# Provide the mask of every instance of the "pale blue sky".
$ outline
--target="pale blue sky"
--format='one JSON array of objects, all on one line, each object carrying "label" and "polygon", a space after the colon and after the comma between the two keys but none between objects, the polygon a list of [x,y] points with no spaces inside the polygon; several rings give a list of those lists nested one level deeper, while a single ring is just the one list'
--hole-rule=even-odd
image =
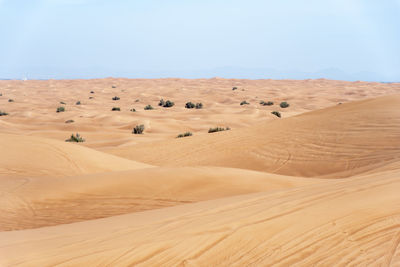
[{"label": "pale blue sky", "polygon": [[211,77],[215,76],[249,78],[316,78],[321,77],[356,80],[400,81],[400,0],[279,0],[229,0],[159,0],[133,1],[111,0],[0,0],[0,78],[51,78],[136,77]]}]

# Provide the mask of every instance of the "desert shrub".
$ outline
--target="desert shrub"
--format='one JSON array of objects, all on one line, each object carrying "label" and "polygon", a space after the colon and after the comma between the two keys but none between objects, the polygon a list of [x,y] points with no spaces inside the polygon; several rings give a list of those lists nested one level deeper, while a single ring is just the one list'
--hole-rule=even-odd
[{"label": "desert shrub", "polygon": [[2,93],[0,93],[0,96],[2,96]]},{"label": "desert shrub", "polygon": [[120,108],[118,107],[114,107],[113,106],[112,111],[120,111]]},{"label": "desert shrub", "polygon": [[77,100],[76,105],[81,105],[81,103],[82,102],[78,101]]},{"label": "desert shrub", "polygon": [[9,99],[8,102],[14,102],[14,100],[13,99]]},{"label": "desert shrub", "polygon": [[139,102],[141,100],[137,99],[136,98],[135,102]]},{"label": "desert shrub", "polygon": [[94,91],[90,91],[91,94],[94,94]]},{"label": "desert shrub", "polygon": [[114,85],[112,85],[112,88],[118,88]]},{"label": "desert shrub", "polygon": [[116,96],[115,96],[111,99],[115,101],[120,100],[120,98]]},{"label": "desert shrub", "polygon": [[196,104],[195,108],[198,109],[202,109],[203,108],[203,104],[201,103],[196,103]]},{"label": "desert shrub", "polygon": [[196,105],[195,104],[191,102],[187,102],[185,105],[185,108],[190,109],[195,108]]},{"label": "desert shrub", "polygon": [[289,104],[286,102],[281,102],[280,105],[281,108],[285,108],[289,107]]},{"label": "desert shrub", "polygon": [[281,113],[277,111],[272,111],[271,114],[272,114],[280,118],[281,118]]},{"label": "desert shrub", "polygon": [[75,121],[73,120],[68,120],[64,122],[68,124],[69,123],[73,123]]},{"label": "desert shrub", "polygon": [[248,105],[249,103],[247,101],[243,101],[239,104],[242,105]]},{"label": "desert shrub", "polygon": [[144,107],[144,110],[153,110],[154,108],[150,105],[148,105]]},{"label": "desert shrub", "polygon": [[133,108],[129,110],[132,112],[136,112],[136,110],[137,109]]},{"label": "desert shrub", "polygon": [[166,108],[174,106],[174,102],[173,102],[169,100],[165,101],[165,102],[163,106],[163,107],[167,107]]},{"label": "desert shrub", "polygon": [[69,142],[83,142],[86,140],[82,138],[79,134],[80,133],[76,133],[76,135],[72,134],[70,138],[64,141]]},{"label": "desert shrub", "polygon": [[90,96],[89,99],[93,99],[95,97]]},{"label": "desert shrub", "polygon": [[62,106],[60,107],[58,107],[56,111],[57,113],[62,112],[66,111],[64,110],[66,109]]},{"label": "desert shrub", "polygon": [[160,106],[164,106],[165,105],[165,101],[162,99],[160,100],[158,105]]},{"label": "desert shrub", "polygon": [[180,134],[178,135],[177,138],[181,138],[190,136],[194,135],[190,132],[184,132],[186,133]]},{"label": "desert shrub", "polygon": [[270,106],[274,104],[272,101],[264,102],[266,101],[260,101],[260,104],[264,106]]},{"label": "desert shrub", "polygon": [[213,128],[210,128],[208,132],[209,133],[211,133],[223,131],[230,130],[230,127],[222,128],[224,127],[217,127]]},{"label": "desert shrub", "polygon": [[66,103],[61,101],[60,104],[61,104],[65,105]]},{"label": "desert shrub", "polygon": [[237,90],[238,88],[237,87],[233,87],[232,90]]},{"label": "desert shrub", "polygon": [[0,110],[0,116],[5,116],[9,114],[5,112]]},{"label": "desert shrub", "polygon": [[141,125],[136,125],[133,129],[132,133],[135,134],[143,134],[145,128],[143,124]]}]

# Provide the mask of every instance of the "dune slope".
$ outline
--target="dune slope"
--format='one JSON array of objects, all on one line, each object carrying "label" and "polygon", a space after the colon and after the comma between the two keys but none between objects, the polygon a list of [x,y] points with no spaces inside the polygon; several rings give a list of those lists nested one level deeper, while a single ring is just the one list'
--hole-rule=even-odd
[{"label": "dune slope", "polygon": [[140,211],[160,208],[188,203],[256,192],[262,192],[295,187],[320,182],[318,179],[313,180],[288,177],[245,170],[211,167],[193,168],[150,168],[120,172],[111,172],[79,176],[30,178],[2,177],[0,181],[0,231],[34,228],[81,221]]},{"label": "dune slope", "polygon": [[121,158],[81,146],[77,144],[61,142],[54,140],[35,137],[0,133],[0,150],[3,154],[0,160],[0,175],[33,176],[70,176],[79,174],[98,173],[108,171],[128,170],[149,167],[149,165]]},{"label": "dune slope", "polygon": [[258,193],[184,205],[157,210],[137,213],[84,222],[37,229],[7,232],[0,233],[0,264],[13,266],[56,265],[64,266],[101,265],[126,266],[130,265],[143,266],[165,265],[196,266],[269,265],[286,266],[295,264],[305,266],[316,264],[328,266],[337,265],[361,265],[365,266],[396,265],[400,263],[400,199],[398,193],[400,189],[400,171],[364,177],[331,181],[329,185],[322,183],[268,193]]},{"label": "dune slope", "polygon": [[166,166],[178,166],[209,165],[250,169],[287,175],[313,177],[317,176],[336,177],[347,177],[381,167],[392,160],[400,157],[400,95],[394,95],[344,104],[291,117],[263,123],[244,129],[240,129],[187,138],[183,140],[169,140],[148,144],[115,148],[107,151],[116,155],[150,164]]}]

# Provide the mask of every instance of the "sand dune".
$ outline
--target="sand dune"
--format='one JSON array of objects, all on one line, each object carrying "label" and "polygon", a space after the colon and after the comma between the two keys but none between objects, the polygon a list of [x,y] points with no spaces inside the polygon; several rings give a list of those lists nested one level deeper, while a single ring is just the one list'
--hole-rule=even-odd
[{"label": "sand dune", "polygon": [[263,192],[299,186],[319,182],[318,178],[313,180],[281,176],[245,170],[210,167],[200,168],[156,168],[104,173],[80,176],[27,178],[3,177],[0,181],[0,193],[8,198],[0,202],[0,230],[16,230],[68,223],[152,209],[157,209],[165,207],[230,196],[258,192]]},{"label": "sand dune", "polygon": [[96,173],[108,171],[113,171],[135,169],[149,167],[148,165],[124,159],[80,146],[75,144],[40,138],[35,137],[5,134],[0,133],[0,149],[7,155],[0,158],[0,175],[35,176],[70,176],[78,174]]},{"label": "sand dune", "polygon": [[156,165],[171,166],[212,165],[231,167],[236,167],[289,175],[310,177],[314,176],[347,177],[385,165],[392,160],[400,157],[400,96],[390,96],[339,105],[325,109],[314,111],[285,119],[277,119],[272,122],[266,121],[245,129],[241,129],[199,136],[183,140],[169,140],[129,147],[116,148],[108,151],[116,155]]},{"label": "sand dune", "polygon": [[[92,80],[0,81],[0,110],[10,113],[0,117],[0,266],[318,266],[400,266],[400,84],[392,84],[319,80],[292,81],[216,79],[188,80],[184,79],[132,80],[111,78]],[[66,143],[65,139],[78,131],[87,141],[79,144]],[[187,101],[202,102],[205,108],[189,110],[184,107]],[[175,107],[163,108],[157,105],[161,98],[175,101]],[[229,126],[233,130],[209,134],[208,129],[217,126]],[[132,135],[132,128],[138,124],[145,124],[145,134]],[[193,133],[192,137],[175,138],[179,134],[188,131]],[[279,108],[279,101],[289,101],[290,108]],[[271,106],[261,106],[260,100],[276,102]],[[142,108],[150,103],[156,110],[146,111]],[[272,115],[271,111],[281,111],[282,119]],[[57,113],[56,108],[63,105],[67,111]],[[122,108],[120,112],[110,111],[113,106]],[[112,96],[120,96],[121,100],[113,101]],[[240,105],[245,99],[250,105]]]},{"label": "sand dune", "polygon": [[385,175],[342,180],[334,182],[305,186],[294,189],[285,189],[271,193],[258,193],[215,200],[85,222],[37,229],[0,233],[0,257],[3,264],[16,266],[23,265],[58,265],[62,266],[81,265],[144,265],[221,266],[244,265],[275,265],[284,266],[296,264],[307,266],[315,264],[324,265],[396,265],[400,263],[399,244],[400,201],[398,193],[400,189],[399,171]]}]

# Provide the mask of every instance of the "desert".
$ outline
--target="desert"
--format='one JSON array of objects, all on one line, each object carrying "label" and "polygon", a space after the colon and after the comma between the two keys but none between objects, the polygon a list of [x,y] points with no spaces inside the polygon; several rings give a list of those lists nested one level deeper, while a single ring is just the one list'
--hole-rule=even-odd
[{"label": "desert", "polygon": [[0,80],[0,87],[0,195],[0,266],[365,266],[400,266],[400,83],[354,82],[323,79],[290,80],[252,79],[229,79],[216,77],[208,79],[130,79],[120,78],[57,80]]}]

